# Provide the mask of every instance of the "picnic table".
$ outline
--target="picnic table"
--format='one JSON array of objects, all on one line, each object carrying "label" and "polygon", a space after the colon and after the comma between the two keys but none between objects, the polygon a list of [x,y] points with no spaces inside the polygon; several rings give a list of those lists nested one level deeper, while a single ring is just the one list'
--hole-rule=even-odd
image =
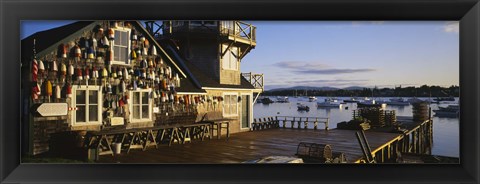
[{"label": "picnic table", "polygon": [[[221,133],[222,129],[226,129],[226,137],[228,141],[228,139],[230,134],[229,130],[230,122],[233,121],[237,120],[238,119],[228,118],[221,118],[223,119],[219,119],[209,120],[212,126],[212,130],[211,135],[213,137],[214,130],[216,130],[217,134],[217,139],[220,139],[221,137]],[[225,125],[227,126],[222,126]]]},{"label": "picnic table", "polygon": [[[88,156],[98,159],[98,155],[114,155],[112,148],[113,144],[117,143],[121,144],[120,149],[129,153],[131,149],[141,149],[144,151],[151,146],[158,148],[158,145],[167,140],[169,146],[175,142],[182,144],[193,141],[191,139],[197,139],[202,141],[206,138],[212,138],[213,136],[211,130],[214,124],[210,123],[193,123],[195,124],[179,125],[164,125],[144,128],[122,129],[105,129],[98,131],[88,131],[86,137],[86,148],[90,150],[94,150],[95,154]],[[221,124],[215,123],[221,129]]]}]

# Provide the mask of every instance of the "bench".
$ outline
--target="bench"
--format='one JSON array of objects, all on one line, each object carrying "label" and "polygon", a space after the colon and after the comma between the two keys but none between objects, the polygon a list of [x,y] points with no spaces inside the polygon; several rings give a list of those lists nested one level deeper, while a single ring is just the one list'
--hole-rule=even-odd
[{"label": "bench", "polygon": [[279,121],[272,117],[266,117],[268,118],[263,118],[263,121],[262,118],[258,118],[258,121],[255,117],[254,119],[254,122],[252,124],[252,130],[260,130],[274,128],[278,128],[279,126]]}]

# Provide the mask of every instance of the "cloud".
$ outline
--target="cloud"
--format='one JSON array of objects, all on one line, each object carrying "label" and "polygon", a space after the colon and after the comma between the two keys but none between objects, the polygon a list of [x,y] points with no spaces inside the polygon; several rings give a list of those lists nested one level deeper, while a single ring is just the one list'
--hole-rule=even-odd
[{"label": "cloud", "polygon": [[371,80],[361,79],[318,79],[298,78],[290,78],[292,79],[266,81],[266,89],[283,88],[291,87],[300,85],[305,86],[320,87],[324,86],[341,88],[353,86],[365,86],[370,85],[367,83]]},{"label": "cloud", "polygon": [[327,65],[320,63],[310,63],[302,62],[289,61],[285,62],[279,62],[274,64],[274,66],[287,69],[297,74],[321,74],[330,75],[341,74],[360,73],[376,71],[376,69],[367,68],[353,69],[344,68],[342,69],[336,68],[332,68]]},{"label": "cloud", "polygon": [[450,21],[446,22],[443,28],[444,30],[444,32],[451,33],[459,33],[459,21]]},{"label": "cloud", "polygon": [[381,25],[385,23],[385,21],[352,21],[351,24],[354,28],[355,27],[363,25]]}]

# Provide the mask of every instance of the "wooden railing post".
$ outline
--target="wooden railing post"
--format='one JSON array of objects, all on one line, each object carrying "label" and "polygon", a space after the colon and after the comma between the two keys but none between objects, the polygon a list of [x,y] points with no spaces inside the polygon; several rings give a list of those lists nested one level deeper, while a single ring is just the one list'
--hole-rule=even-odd
[{"label": "wooden railing post", "polygon": [[307,116],[305,123],[304,121],[304,129],[307,129],[308,127],[308,122],[309,124],[308,118]]},{"label": "wooden railing post", "polygon": [[293,129],[294,128],[295,118],[294,116],[293,119],[291,122],[291,128]]},{"label": "wooden railing post", "polygon": [[325,124],[325,130],[328,131],[329,129],[329,118],[327,118]]},{"label": "wooden railing post", "polygon": [[296,128],[300,129],[301,127],[302,118],[301,116],[298,122],[298,127]]},{"label": "wooden railing post", "polygon": [[283,122],[283,128],[286,128],[287,118],[286,116]]},{"label": "wooden railing post", "polygon": [[314,130],[317,130],[318,122],[318,118],[316,118],[314,124]]}]

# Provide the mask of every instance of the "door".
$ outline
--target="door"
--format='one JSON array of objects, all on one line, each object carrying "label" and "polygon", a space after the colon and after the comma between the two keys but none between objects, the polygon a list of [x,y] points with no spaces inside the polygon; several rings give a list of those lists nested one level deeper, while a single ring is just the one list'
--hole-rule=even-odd
[{"label": "door", "polygon": [[241,98],[241,128],[249,128],[250,120],[250,108],[251,96],[249,95],[242,95]]}]

